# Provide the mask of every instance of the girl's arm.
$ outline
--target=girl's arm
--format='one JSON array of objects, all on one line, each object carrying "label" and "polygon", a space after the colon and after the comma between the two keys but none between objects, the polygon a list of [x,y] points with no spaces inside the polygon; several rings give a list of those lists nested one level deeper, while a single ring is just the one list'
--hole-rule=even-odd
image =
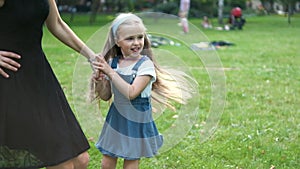
[{"label": "girl's arm", "polygon": [[151,80],[151,76],[149,75],[148,77],[147,75],[143,76],[137,76],[132,84],[130,84],[123,80],[110,66],[105,60],[103,57],[100,57],[100,59],[98,59],[98,62],[94,62],[94,65],[96,69],[100,69],[99,70],[107,75],[111,81],[115,86],[124,96],[130,100],[131,100],[137,97],[146,87],[150,81]]},{"label": "girl's arm", "polygon": [[151,76],[149,75],[148,77],[147,75],[143,76],[137,76],[134,80],[132,84],[130,84],[125,81],[115,72],[112,74],[110,73],[109,77],[115,86],[127,99],[132,100],[136,98],[137,96],[141,94],[141,93],[146,87],[150,81],[151,80]]},{"label": "girl's arm", "polygon": [[49,31],[58,39],[65,44],[71,48],[85,56],[88,60],[91,60],[95,58],[95,53],[84,44],[82,40],[79,39],[79,38],[61,18],[59,12],[58,12],[55,0],[47,0],[49,1],[50,11],[48,17],[45,22]]},{"label": "girl's arm", "polygon": [[93,80],[95,81],[95,90],[97,94],[97,96],[99,96],[102,100],[107,101],[111,98],[112,94],[111,92],[111,88],[110,81],[108,79],[104,78],[104,77],[103,73],[100,73],[100,78],[96,78],[96,76]]}]

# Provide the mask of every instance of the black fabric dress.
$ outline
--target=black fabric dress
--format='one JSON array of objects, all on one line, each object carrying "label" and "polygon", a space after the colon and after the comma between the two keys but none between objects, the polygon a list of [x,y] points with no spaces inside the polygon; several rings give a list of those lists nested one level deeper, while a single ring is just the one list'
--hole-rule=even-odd
[{"label": "black fabric dress", "polygon": [[4,6],[0,7],[0,50],[11,51],[20,54],[22,58],[17,61],[21,64],[21,68],[16,72],[5,70],[10,76],[9,80],[0,75],[0,168],[38,168],[51,165],[55,165],[70,159],[89,149],[89,144],[78,123],[52,70],[43,52],[41,45],[42,31],[44,22],[48,15],[49,11],[48,0],[6,0]]}]

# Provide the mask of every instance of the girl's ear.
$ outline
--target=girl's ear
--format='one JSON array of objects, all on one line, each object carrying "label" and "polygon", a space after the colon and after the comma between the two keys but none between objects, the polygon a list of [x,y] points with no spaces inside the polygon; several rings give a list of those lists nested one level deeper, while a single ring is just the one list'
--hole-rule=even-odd
[{"label": "girl's ear", "polygon": [[115,40],[115,44],[119,47],[120,47],[118,41],[118,39],[117,38],[113,39]]}]

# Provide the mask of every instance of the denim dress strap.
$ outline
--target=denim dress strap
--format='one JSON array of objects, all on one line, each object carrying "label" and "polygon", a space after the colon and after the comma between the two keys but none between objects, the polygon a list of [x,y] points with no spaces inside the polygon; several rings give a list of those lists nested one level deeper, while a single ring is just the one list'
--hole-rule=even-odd
[{"label": "denim dress strap", "polygon": [[120,56],[115,56],[117,57],[114,57],[112,61],[111,66],[112,69],[116,69],[117,67],[117,66]]},{"label": "denim dress strap", "polygon": [[143,55],[142,58],[139,59],[139,60],[132,69],[132,70],[137,71],[141,64],[145,61],[149,59],[147,56]]},{"label": "denim dress strap", "polygon": [[[149,59],[146,55],[143,55],[142,58],[139,59],[139,60],[132,69],[133,71],[137,72],[138,69],[143,62]],[[116,69],[117,67],[118,62],[120,58],[120,56],[115,56],[117,57],[114,57],[111,64],[111,68]]]},{"label": "denim dress strap", "polygon": [[132,69],[132,74],[133,78],[135,78],[137,74],[137,71],[141,64],[145,61],[149,59],[147,56],[143,55],[142,58],[139,59],[137,63],[136,63]]}]

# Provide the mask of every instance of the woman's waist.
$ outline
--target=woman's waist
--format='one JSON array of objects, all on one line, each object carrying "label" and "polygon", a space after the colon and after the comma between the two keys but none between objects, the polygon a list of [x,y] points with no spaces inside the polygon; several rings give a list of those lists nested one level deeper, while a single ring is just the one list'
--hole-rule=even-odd
[{"label": "woman's waist", "polygon": [[3,40],[1,37],[0,42],[0,50],[4,51],[8,51],[17,53],[21,55],[25,55],[30,54],[30,55],[35,54],[42,54],[43,52],[42,47],[40,43],[40,42],[29,41],[13,40]]},{"label": "woman's waist", "polygon": [[42,39],[36,36],[32,35],[25,35],[11,34],[0,33],[0,48],[3,49],[12,50],[12,49],[16,50],[20,49],[24,49],[40,47],[42,46]]}]

